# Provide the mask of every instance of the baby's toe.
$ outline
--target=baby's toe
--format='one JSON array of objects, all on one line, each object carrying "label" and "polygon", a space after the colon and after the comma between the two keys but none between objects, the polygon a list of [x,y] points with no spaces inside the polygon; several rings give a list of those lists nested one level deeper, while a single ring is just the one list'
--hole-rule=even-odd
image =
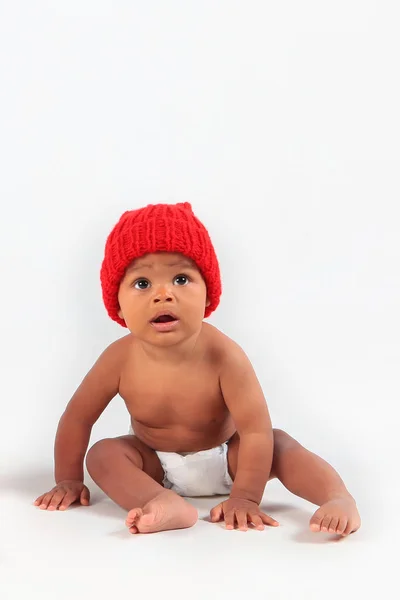
[{"label": "baby's toe", "polygon": [[138,533],[138,528],[134,525],[130,527],[129,526],[129,531],[131,534],[135,534]]},{"label": "baby's toe", "polygon": [[331,515],[326,515],[323,519],[321,525],[321,530],[325,532],[327,532],[331,521],[332,517]]},{"label": "baby's toe", "polygon": [[340,518],[339,523],[336,529],[337,533],[341,535],[343,534],[347,526],[348,522],[348,521],[347,517],[344,516]]},{"label": "baby's toe", "polygon": [[139,517],[143,514],[141,509],[139,508],[135,508],[137,509],[132,509],[128,514],[125,523],[128,528],[131,528],[135,523]]},{"label": "baby's toe", "polygon": [[354,529],[353,526],[352,522],[349,520],[345,529],[343,533],[341,534],[344,536],[346,536],[352,533]]},{"label": "baby's toe", "polygon": [[337,517],[333,517],[329,526],[329,533],[336,533],[338,524],[339,522],[339,518]]},{"label": "baby's toe", "polygon": [[321,527],[321,522],[324,516],[324,513],[318,509],[314,514],[311,519],[310,522],[310,527],[312,531],[320,531]]}]

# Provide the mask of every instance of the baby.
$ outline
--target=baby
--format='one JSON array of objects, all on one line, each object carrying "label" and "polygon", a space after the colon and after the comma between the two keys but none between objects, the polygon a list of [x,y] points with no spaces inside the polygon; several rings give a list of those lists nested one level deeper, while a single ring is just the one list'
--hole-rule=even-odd
[{"label": "baby", "polygon": [[37,498],[34,504],[45,510],[66,510],[73,502],[89,505],[89,490],[84,484],[83,464],[93,425],[117,393],[122,397],[131,416],[131,433],[112,439],[103,439],[92,446],[85,459],[90,476],[109,497],[127,511],[126,524],[131,534],[192,527],[198,519],[197,511],[184,497],[221,495],[229,496],[210,511],[211,522],[224,521],[226,529],[246,530],[249,526],[262,531],[265,525],[278,526],[277,521],[262,511],[259,506],[268,480],[278,478],[289,491],[319,506],[310,522],[310,529],[345,536],[360,528],[360,519],[355,501],[334,469],[282,430],[273,429],[263,393],[252,366],[242,349],[222,332],[204,321],[217,307],[221,293],[219,265],[208,232],[194,214],[189,202],[175,205],[157,204],[124,213],[108,237],[101,272],[103,299],[109,316],[131,332],[110,345],[99,358],[75,392],[60,420],[55,441],[55,488]]}]

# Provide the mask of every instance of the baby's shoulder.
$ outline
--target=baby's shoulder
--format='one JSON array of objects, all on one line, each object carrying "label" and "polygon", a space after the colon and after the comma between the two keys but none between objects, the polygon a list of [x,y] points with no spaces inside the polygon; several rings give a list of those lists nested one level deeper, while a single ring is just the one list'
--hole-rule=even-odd
[{"label": "baby's shoulder", "polygon": [[215,363],[220,365],[228,361],[233,357],[239,358],[245,356],[245,353],[238,343],[218,329],[208,323],[204,323],[204,331],[207,342],[209,353],[212,359]]},{"label": "baby's shoulder", "polygon": [[130,349],[132,345],[132,335],[128,334],[116,340],[106,347],[102,354],[100,358],[103,358],[104,363],[112,364],[116,367],[121,367],[125,362],[127,358]]}]

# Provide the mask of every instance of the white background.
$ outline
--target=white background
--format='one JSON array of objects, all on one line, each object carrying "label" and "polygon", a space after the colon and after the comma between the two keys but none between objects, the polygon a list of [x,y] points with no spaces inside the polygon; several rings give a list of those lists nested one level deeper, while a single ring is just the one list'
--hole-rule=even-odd
[{"label": "white background", "polygon": [[[1,100],[0,256],[1,412],[0,419],[1,503],[0,540],[0,591],[5,600],[22,597],[63,599],[139,593],[149,597],[194,598],[238,596],[282,598],[351,597],[375,592],[388,584],[395,586],[393,553],[398,537],[398,406],[400,387],[399,169],[400,165],[399,14],[396,2],[364,0],[311,1],[270,1],[26,2],[0,2]],[[228,532],[201,519],[192,530],[137,537],[126,534],[123,511],[108,501],[90,481],[94,505],[61,513],[42,513],[30,503],[53,485],[52,458],[55,428],[69,398],[104,347],[127,332],[109,319],[102,304],[99,273],[106,237],[122,212],[151,203],[189,201],[210,232],[220,261],[224,286],[221,304],[209,321],[240,343],[253,362],[265,393],[273,423],[325,458],[339,471],[358,503],[363,521],[362,530],[340,543],[308,531],[308,521],[316,507],[294,497],[276,481],[266,487],[266,506],[282,527],[264,532]],[[118,396],[95,425],[91,441],[127,433],[128,416]],[[193,500],[204,517],[216,501]]]}]

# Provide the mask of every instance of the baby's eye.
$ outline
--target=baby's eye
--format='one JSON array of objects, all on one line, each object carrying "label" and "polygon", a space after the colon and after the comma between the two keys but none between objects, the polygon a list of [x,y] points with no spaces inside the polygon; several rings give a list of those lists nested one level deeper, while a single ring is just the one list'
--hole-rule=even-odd
[{"label": "baby's eye", "polygon": [[143,290],[148,289],[149,286],[150,288],[150,283],[148,280],[144,279],[140,279],[135,281],[134,286],[135,289]]},{"label": "baby's eye", "polygon": [[179,275],[174,278],[174,284],[180,286],[184,286],[188,284],[189,282],[189,278],[185,275]]}]

